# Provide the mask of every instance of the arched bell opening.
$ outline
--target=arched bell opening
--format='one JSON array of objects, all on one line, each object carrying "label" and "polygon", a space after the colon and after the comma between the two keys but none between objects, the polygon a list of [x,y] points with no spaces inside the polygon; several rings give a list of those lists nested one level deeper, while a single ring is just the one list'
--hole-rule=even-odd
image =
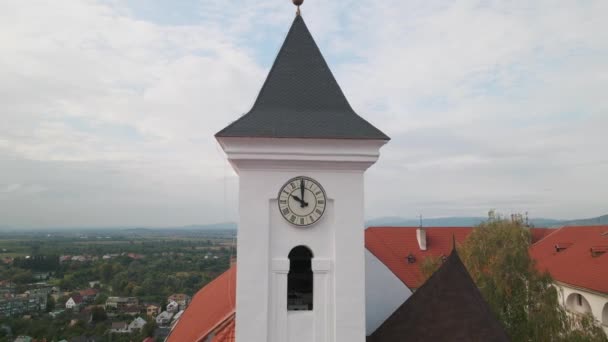
[{"label": "arched bell opening", "polygon": [[292,249],[288,256],[290,263],[290,267],[288,275],[287,294],[287,307],[288,311],[309,311],[313,310],[313,280],[312,263],[313,253],[307,246],[297,246]]}]

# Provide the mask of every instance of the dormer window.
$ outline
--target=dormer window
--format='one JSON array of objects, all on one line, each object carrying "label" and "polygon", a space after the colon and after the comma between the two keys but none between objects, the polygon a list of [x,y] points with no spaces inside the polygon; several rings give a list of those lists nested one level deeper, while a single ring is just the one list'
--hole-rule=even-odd
[{"label": "dormer window", "polygon": [[563,251],[565,250],[573,244],[571,243],[556,243],[554,247],[556,252],[558,253]]},{"label": "dormer window", "polygon": [[608,246],[594,246],[590,249],[592,257],[597,257],[602,255],[608,252]]}]

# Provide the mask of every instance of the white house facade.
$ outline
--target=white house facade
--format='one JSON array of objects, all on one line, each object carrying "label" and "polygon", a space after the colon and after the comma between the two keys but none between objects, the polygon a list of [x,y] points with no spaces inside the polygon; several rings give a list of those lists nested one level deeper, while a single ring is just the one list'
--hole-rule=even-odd
[{"label": "white house facade", "polygon": [[370,335],[408,298],[411,296],[412,292],[390,269],[368,250],[365,250],[365,266],[366,274],[365,279],[366,291],[366,335]]},{"label": "white house facade", "polygon": [[177,313],[179,311],[180,307],[180,305],[175,301],[171,301],[167,304],[166,309],[166,311],[173,313]]},{"label": "white house facade", "polygon": [[590,314],[608,335],[608,226],[567,226],[556,230],[541,240],[533,244],[531,248],[531,255],[535,259],[540,270],[549,272],[553,276],[555,286],[558,290],[559,298],[562,305],[572,314]]},{"label": "white house facade", "polygon": [[174,314],[167,311],[162,311],[155,319],[157,324],[162,327],[170,325],[173,315]]},{"label": "white house facade", "polygon": [[143,318],[139,317],[137,317],[129,324],[128,329],[131,332],[138,330],[141,330],[147,323]]},{"label": "white house facade", "polygon": [[73,309],[78,308],[79,304],[71,297],[66,301],[65,305],[66,309]]},{"label": "white house facade", "polygon": [[555,284],[558,291],[560,302],[570,313],[577,314],[591,314],[602,327],[605,333],[608,335],[608,293],[603,293],[592,291],[588,289],[577,287],[556,281]]}]

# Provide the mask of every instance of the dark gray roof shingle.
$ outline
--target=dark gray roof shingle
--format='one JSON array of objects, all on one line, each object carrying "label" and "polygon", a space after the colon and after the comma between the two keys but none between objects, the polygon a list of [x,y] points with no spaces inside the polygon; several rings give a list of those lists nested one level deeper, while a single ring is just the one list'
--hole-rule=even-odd
[{"label": "dark gray roof shingle", "polygon": [[284,138],[368,139],[389,140],[389,137],[354,112],[337,83],[301,16],[297,15],[252,109],[246,114],[216,134],[217,137],[261,137]]},{"label": "dark gray roof shingle", "polygon": [[366,341],[371,342],[432,341],[473,341],[483,342],[488,341],[503,342],[510,341],[502,325],[495,316],[470,276],[455,250],[454,250],[441,267],[374,332]]}]

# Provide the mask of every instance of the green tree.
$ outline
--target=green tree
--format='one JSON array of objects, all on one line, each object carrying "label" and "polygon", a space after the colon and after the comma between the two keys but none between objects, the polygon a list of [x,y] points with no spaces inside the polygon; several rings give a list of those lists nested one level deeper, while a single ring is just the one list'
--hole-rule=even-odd
[{"label": "green tree", "polygon": [[20,271],[15,272],[11,280],[17,284],[25,284],[29,283],[33,281],[33,275],[31,271],[27,270],[28,271],[24,270],[23,271],[19,270]]},{"label": "green tree", "polygon": [[55,308],[56,303],[54,297],[50,295],[47,297],[46,312],[50,312],[54,310]]},{"label": "green tree", "polygon": [[433,273],[441,266],[442,262],[441,257],[437,256],[428,256],[423,259],[419,267],[422,274],[423,278],[424,281],[428,280]]},{"label": "green tree", "polygon": [[96,305],[102,305],[106,303],[108,297],[107,295],[102,293],[98,295],[93,304]]},{"label": "green tree", "polygon": [[100,277],[103,283],[107,283],[111,280],[114,273],[114,268],[112,264],[110,263],[106,263],[101,266],[100,273]]},{"label": "green tree", "polygon": [[520,215],[514,216],[509,220],[503,219],[490,211],[490,219],[475,229],[461,248],[459,252],[468,270],[484,297],[503,324],[513,341],[572,341],[580,336],[586,341],[608,341],[602,330],[594,323],[574,315],[568,315],[558,302],[558,295],[549,274],[542,274],[538,272],[528,252],[531,240],[530,231],[525,225]]},{"label": "green tree", "polygon": [[143,338],[150,337],[154,337],[155,329],[156,331],[157,325],[155,319],[153,318],[147,317],[147,322],[144,326],[141,333]]},{"label": "green tree", "polygon": [[58,284],[61,289],[66,290],[72,290],[75,286],[74,282],[75,283],[73,274],[67,274],[69,275],[65,275],[63,279],[60,280],[59,284]]},{"label": "green tree", "polygon": [[107,320],[108,316],[107,316],[106,312],[103,307],[97,306],[92,309],[92,321],[95,323],[101,322]]}]

